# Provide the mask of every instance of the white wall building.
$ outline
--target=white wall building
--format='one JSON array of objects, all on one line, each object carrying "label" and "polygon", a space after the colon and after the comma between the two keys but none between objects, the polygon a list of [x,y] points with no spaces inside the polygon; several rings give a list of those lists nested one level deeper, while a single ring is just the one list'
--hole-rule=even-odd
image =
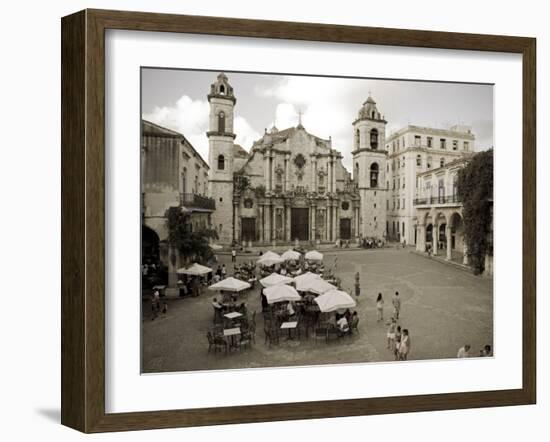
[{"label": "white wall building", "polygon": [[386,227],[388,238],[393,240],[404,241],[408,244],[417,244],[415,199],[419,197],[419,184],[418,175],[424,172],[440,168],[461,158],[469,157],[474,150],[475,137],[470,127],[462,125],[456,125],[447,130],[409,125],[390,135],[386,140],[386,150],[388,157],[386,166],[387,178],[386,185],[388,189],[386,202],[387,218]]}]

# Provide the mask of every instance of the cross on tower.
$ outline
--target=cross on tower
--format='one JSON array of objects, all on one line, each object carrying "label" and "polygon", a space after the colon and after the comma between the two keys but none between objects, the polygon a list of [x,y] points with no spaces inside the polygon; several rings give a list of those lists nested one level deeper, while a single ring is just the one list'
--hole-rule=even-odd
[{"label": "cross on tower", "polygon": [[302,126],[302,115],[303,113],[301,109],[298,109],[298,115],[299,119],[298,126]]}]

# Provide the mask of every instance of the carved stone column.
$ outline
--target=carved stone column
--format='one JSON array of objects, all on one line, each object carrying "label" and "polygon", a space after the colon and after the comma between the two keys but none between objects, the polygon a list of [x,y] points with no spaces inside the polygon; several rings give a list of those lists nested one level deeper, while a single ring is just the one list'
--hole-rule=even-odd
[{"label": "carved stone column", "polygon": [[238,201],[234,201],[233,204],[233,212],[234,216],[233,225],[233,240],[238,241],[236,242],[240,241],[240,231],[239,227],[240,223],[239,205]]},{"label": "carved stone column", "polygon": [[264,231],[264,241],[268,244],[271,240],[271,212],[272,208],[271,205],[271,201],[268,201],[265,206],[264,211],[264,218],[265,222]]},{"label": "carved stone column", "polygon": [[314,192],[317,190],[317,157],[314,155],[312,155],[311,158],[312,169],[311,186],[311,191]]},{"label": "carved stone column", "polygon": [[313,202],[310,208],[311,216],[311,226],[310,230],[311,232],[310,236],[312,241],[316,241],[316,204],[314,203]]},{"label": "carved stone column", "polygon": [[417,233],[416,250],[420,252],[426,251],[425,250],[425,225],[421,224],[417,224]]},{"label": "carved stone column", "polygon": [[467,248],[466,239],[464,236],[463,241],[463,264],[465,265],[469,265],[468,246]]},{"label": "carved stone column", "polygon": [[433,255],[437,256],[438,249],[439,225],[434,222],[433,224],[432,231]]},{"label": "carved stone column", "polygon": [[286,241],[291,241],[291,209],[290,202],[285,202],[285,213],[286,211],[285,222],[286,227],[285,230],[285,235]]},{"label": "carved stone column", "polygon": [[273,204],[271,210],[271,239],[274,245],[275,242],[277,238],[276,233],[276,216],[277,210],[275,206],[275,204]]},{"label": "carved stone column", "polygon": [[451,234],[452,236],[451,228],[449,224],[447,224],[446,227],[446,248],[447,246],[446,255],[446,260],[451,260],[452,258],[452,249],[451,251],[452,243],[452,239]]},{"label": "carved stone column", "polygon": [[267,148],[264,152],[264,176],[266,184],[266,191],[271,191],[270,169],[270,154],[268,149]]},{"label": "carved stone column", "polygon": [[289,180],[289,172],[290,174],[289,167],[289,162],[290,156],[289,154],[285,154],[284,167],[284,192],[288,192],[290,187]]},{"label": "carved stone column", "polygon": [[337,188],[336,181],[337,183],[336,176],[336,159],[333,159],[332,172],[332,192],[335,193],[337,192]]},{"label": "carved stone column", "polygon": [[264,242],[264,207],[263,203],[260,203],[260,210],[259,214],[260,218],[260,222],[258,223],[259,227],[258,237],[260,242]]},{"label": "carved stone column", "polygon": [[327,192],[331,193],[333,192],[332,185],[332,172],[333,168],[332,157],[329,157],[329,160],[327,164]]},{"label": "carved stone column", "polygon": [[337,210],[336,203],[332,201],[332,240],[333,242],[337,240],[338,236],[337,235]]}]

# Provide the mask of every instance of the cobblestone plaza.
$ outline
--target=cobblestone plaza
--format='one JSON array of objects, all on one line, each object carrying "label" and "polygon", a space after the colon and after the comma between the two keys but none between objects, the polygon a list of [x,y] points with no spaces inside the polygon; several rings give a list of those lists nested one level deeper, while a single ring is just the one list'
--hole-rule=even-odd
[{"label": "cobblestone plaza", "polygon": [[[459,348],[467,344],[471,345],[473,355],[477,355],[480,349],[487,344],[493,345],[493,284],[491,278],[475,276],[467,270],[456,265],[441,262],[413,252],[412,248],[387,248],[370,250],[358,249],[329,251],[324,254],[325,267],[332,268],[342,281],[342,289],[353,294],[354,274],[359,271],[361,278],[361,291],[356,307],[360,320],[357,333],[327,342],[304,336],[294,340],[281,339],[279,345],[271,346],[265,344],[258,283],[255,288],[239,295],[239,301],[246,301],[249,312],[257,311],[256,339],[250,348],[226,353],[208,352],[207,332],[213,323],[213,310],[211,302],[216,293],[205,289],[200,296],[167,300],[169,311],[152,322],[149,302],[143,302],[142,335],[142,369],[144,373],[311,365],[394,361],[394,356],[386,347],[386,324],[376,321],[375,298],[380,291],[385,299],[385,320],[392,315],[391,296],[398,290],[403,303],[398,324],[410,331],[412,346],[409,360],[455,358]],[[230,275],[232,267],[230,255],[218,255],[219,263],[225,263]],[[250,254],[237,256],[237,262],[254,259],[258,257]]]}]

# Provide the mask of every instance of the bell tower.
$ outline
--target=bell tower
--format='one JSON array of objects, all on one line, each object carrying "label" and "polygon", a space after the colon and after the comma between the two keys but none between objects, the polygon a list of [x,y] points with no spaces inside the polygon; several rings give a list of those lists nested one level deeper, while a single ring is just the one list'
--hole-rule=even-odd
[{"label": "bell tower", "polygon": [[383,238],[386,233],[386,202],[387,198],[386,175],[387,154],[385,148],[385,129],[387,122],[377,109],[377,105],[369,93],[369,97],[363,104],[358,113],[357,119],[353,123],[353,137],[354,147],[352,152],[354,180],[357,184],[361,200],[360,217],[360,232],[363,237]]},{"label": "bell tower", "polygon": [[233,215],[233,175],[234,171],[233,164],[234,143],[235,135],[233,131],[234,125],[234,108],[236,101],[232,87],[229,83],[227,77],[224,73],[220,73],[215,82],[211,85],[210,92],[207,97],[210,105],[209,124],[209,129],[206,134],[209,141],[209,194],[215,200],[216,208],[212,215],[212,226],[217,230],[220,244],[229,244],[233,238],[233,226],[234,222]]}]

